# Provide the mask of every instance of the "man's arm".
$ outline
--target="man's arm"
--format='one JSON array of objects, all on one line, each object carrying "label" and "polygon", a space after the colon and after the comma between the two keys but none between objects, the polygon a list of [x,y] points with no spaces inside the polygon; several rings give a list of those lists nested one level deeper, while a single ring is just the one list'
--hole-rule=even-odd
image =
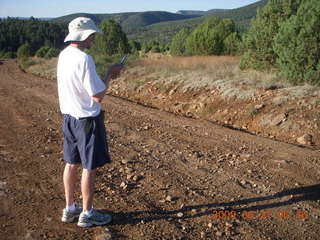
[{"label": "man's arm", "polygon": [[105,90],[101,92],[96,94],[97,95],[92,96],[93,101],[100,103],[101,103],[105,95],[106,91],[107,90]]},{"label": "man's arm", "polygon": [[108,85],[110,80],[113,79],[117,79],[115,78],[119,77],[121,70],[125,67],[121,64],[116,64],[111,66],[108,72],[105,76],[103,80],[105,83],[107,87]]},{"label": "man's arm", "polygon": [[114,79],[118,77],[120,75],[120,71],[123,69],[123,65],[117,64],[119,65],[114,65],[110,68],[109,73],[107,76],[105,76],[103,80],[107,87],[106,88],[103,92],[98,93],[91,98],[96,102],[101,103],[104,97],[108,87],[110,79]]}]

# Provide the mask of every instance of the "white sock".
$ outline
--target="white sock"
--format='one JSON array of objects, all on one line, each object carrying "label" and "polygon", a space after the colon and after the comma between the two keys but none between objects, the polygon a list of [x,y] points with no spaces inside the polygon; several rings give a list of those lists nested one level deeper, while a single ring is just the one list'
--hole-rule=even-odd
[{"label": "white sock", "polygon": [[93,212],[93,208],[90,209],[90,210],[82,212],[88,217],[90,217],[91,216]]},{"label": "white sock", "polygon": [[74,212],[76,210],[75,203],[74,203],[71,205],[66,207],[66,210],[69,211]]}]

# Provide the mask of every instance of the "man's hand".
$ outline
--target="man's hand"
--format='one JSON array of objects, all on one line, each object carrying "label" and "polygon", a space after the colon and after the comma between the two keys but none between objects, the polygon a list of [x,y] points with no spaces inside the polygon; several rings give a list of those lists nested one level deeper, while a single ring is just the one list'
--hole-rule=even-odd
[{"label": "man's hand", "polygon": [[119,77],[121,71],[124,67],[124,65],[122,64],[114,64],[116,65],[112,65],[110,68],[109,73],[110,79],[115,79]]}]

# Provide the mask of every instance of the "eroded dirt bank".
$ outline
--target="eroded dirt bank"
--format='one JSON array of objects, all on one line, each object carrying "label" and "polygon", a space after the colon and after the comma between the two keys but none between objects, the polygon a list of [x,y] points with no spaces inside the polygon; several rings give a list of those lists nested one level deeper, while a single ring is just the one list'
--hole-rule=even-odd
[{"label": "eroded dirt bank", "polygon": [[[232,69],[235,65],[227,66],[225,72],[220,73],[222,80],[214,80],[208,69],[206,73],[201,73],[201,70],[182,70],[178,68],[175,74],[173,65],[167,73],[161,73],[161,69],[165,72],[170,66],[170,58],[167,63],[163,60],[149,60],[128,68],[121,77],[110,84],[110,94],[117,96],[173,113],[184,116],[212,121],[223,126],[249,132],[253,134],[294,144],[310,146],[320,150],[320,88],[308,85],[300,86],[283,86],[279,83],[268,83],[268,79],[260,80],[267,83],[261,83],[253,78],[260,78],[263,73],[255,76],[255,72],[247,73]],[[213,74],[219,75],[219,63],[215,63],[218,69],[214,70],[215,64],[211,66]],[[169,64],[161,67],[159,71],[155,66]],[[234,74],[229,80],[225,75]],[[149,64],[141,69],[144,64]],[[232,71],[236,71],[235,75]]]}]

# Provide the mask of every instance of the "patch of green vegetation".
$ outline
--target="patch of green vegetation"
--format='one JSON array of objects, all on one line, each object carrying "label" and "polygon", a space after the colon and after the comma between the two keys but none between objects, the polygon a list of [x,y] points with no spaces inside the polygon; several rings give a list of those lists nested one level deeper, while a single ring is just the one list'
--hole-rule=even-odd
[{"label": "patch of green vegetation", "polygon": [[40,62],[37,62],[33,60],[28,58],[23,58],[25,59],[21,59],[19,62],[19,66],[24,70],[26,70],[31,66],[38,64]]}]

